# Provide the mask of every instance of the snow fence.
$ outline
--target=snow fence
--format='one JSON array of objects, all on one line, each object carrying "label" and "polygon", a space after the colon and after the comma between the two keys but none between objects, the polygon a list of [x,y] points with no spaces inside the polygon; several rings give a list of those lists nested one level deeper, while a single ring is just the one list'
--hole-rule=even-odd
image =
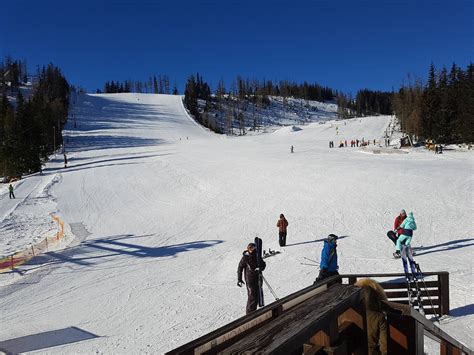
[{"label": "snow fence", "polygon": [[57,224],[57,231],[55,236],[49,236],[45,237],[42,241],[34,245],[32,245],[26,249],[15,253],[4,258],[0,259],[0,273],[6,272],[12,270],[16,267],[21,265],[27,262],[32,259],[38,255],[48,252],[51,246],[56,244],[65,236],[64,229],[64,222],[58,217],[54,215],[50,215]]}]

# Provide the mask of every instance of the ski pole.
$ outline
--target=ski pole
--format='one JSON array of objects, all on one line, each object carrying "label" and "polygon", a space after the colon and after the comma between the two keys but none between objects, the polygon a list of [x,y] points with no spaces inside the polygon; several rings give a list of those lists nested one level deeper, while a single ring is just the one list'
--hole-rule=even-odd
[{"label": "ski pole", "polygon": [[312,259],[305,257],[304,258],[304,259],[308,260],[314,263],[318,264],[318,262]]},{"label": "ski pole", "polygon": [[434,305],[431,298],[429,294],[429,291],[427,287],[425,282],[423,273],[418,263],[415,262],[415,265],[416,269],[420,275],[420,277],[423,283],[423,285],[427,294],[428,299],[429,299],[432,310],[434,313],[436,321],[440,322],[439,321],[439,319],[438,315],[435,310]]},{"label": "ski pole", "polygon": [[278,301],[279,299],[274,291],[263,275],[264,274],[261,274],[263,279],[263,280],[276,300]]},{"label": "ski pole", "polygon": [[317,267],[318,265],[306,263],[300,263],[301,265],[305,265],[310,266]]}]

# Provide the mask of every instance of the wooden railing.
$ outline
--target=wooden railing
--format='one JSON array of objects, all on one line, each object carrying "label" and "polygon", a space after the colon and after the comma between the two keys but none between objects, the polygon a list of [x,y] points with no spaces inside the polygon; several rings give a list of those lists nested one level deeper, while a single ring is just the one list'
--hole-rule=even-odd
[{"label": "wooden railing", "polygon": [[452,354],[465,354],[472,355],[474,352],[456,340],[418,312],[410,308],[409,314],[400,315],[395,313],[387,313],[388,329],[388,354],[391,355],[395,354],[400,355],[424,355],[424,339],[425,335],[439,343],[439,354],[443,355]]},{"label": "wooden railing", "polygon": [[[421,290],[421,296],[424,309],[426,314],[432,314],[440,316],[449,314],[450,310],[449,301],[449,273],[445,271],[439,272],[424,272],[425,280],[419,282]],[[408,304],[408,300],[407,287],[405,279],[405,274],[401,273],[393,273],[391,274],[351,274],[341,275],[344,283],[353,284],[360,278],[372,278],[378,281],[385,290],[388,300],[399,303]]]},{"label": "wooden railing", "polygon": [[[326,279],[255,311],[199,338],[170,351],[168,354],[236,354],[240,353],[257,354],[366,354],[368,348],[366,314],[362,299],[361,289],[352,285],[359,278],[369,277],[376,279],[393,278],[383,284],[387,292],[396,292],[395,283],[405,284],[399,280],[392,280],[404,274],[359,274],[336,276]],[[472,351],[446,333],[414,309],[394,302],[384,302],[388,306],[387,313],[388,330],[387,337],[388,354],[415,355],[424,354],[424,341],[425,335],[439,342],[439,353],[443,355],[448,354],[464,354],[473,355]],[[449,285],[446,272],[425,273],[425,276],[438,276],[438,282],[426,287],[437,289],[438,291],[440,309],[449,312],[449,298],[443,298],[444,287]],[[398,298],[399,294],[390,296]],[[448,304],[442,305],[446,299]]]},{"label": "wooden railing", "polygon": [[168,354],[214,354],[227,348],[241,339],[254,332],[266,324],[268,324],[284,314],[287,313],[299,305],[312,298],[327,291],[330,286],[335,283],[340,282],[340,276],[333,276],[314,285],[310,286],[257,310],[222,327],[169,352]]}]

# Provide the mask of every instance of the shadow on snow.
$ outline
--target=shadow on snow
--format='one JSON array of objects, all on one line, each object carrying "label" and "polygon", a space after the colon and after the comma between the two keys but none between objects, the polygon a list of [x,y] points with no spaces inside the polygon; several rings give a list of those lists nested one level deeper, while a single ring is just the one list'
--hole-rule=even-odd
[{"label": "shadow on snow", "polygon": [[222,240],[212,240],[196,241],[164,246],[151,247],[129,242],[128,239],[132,239],[155,236],[151,235],[136,236],[129,234],[90,240],[81,243],[78,246],[57,252],[49,252],[43,255],[37,256],[26,265],[30,266],[48,264],[58,264],[65,263],[83,266],[91,266],[97,263],[96,261],[118,256],[124,256],[140,258],[152,258],[175,257],[180,253],[202,249],[214,246],[223,242]]},{"label": "shadow on snow", "polygon": [[[426,255],[432,253],[441,252],[474,246],[474,238],[466,238],[454,240],[439,244],[428,246],[414,247],[413,250],[416,251],[416,256]],[[430,250],[435,249],[437,250]]]}]

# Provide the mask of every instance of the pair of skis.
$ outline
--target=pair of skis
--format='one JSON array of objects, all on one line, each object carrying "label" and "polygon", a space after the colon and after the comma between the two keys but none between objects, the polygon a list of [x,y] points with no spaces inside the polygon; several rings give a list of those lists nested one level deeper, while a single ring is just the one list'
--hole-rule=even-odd
[{"label": "pair of skis", "polygon": [[411,247],[407,246],[403,246],[401,252],[401,257],[406,281],[409,304],[412,307],[416,309],[423,315],[425,315],[425,313],[421,296],[421,290],[418,283],[422,277],[418,272],[416,266],[417,265],[413,258]]},{"label": "pair of skis", "polygon": [[415,262],[413,258],[413,254],[412,250],[410,246],[402,246],[401,256],[406,280],[408,297],[410,306],[418,310],[422,315],[426,315],[425,311],[422,298],[422,290],[420,286],[420,282],[422,281],[423,287],[430,302],[430,304],[436,318],[438,318],[432,301],[430,296],[429,291],[426,285],[422,271],[418,263]]}]

